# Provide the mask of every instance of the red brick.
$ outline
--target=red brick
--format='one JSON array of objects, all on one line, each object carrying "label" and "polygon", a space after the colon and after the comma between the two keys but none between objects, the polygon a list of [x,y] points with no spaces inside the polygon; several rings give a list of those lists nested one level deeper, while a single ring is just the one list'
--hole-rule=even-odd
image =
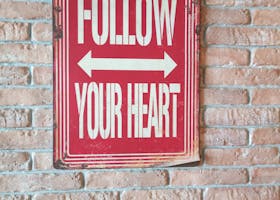
[{"label": "red brick", "polygon": [[170,179],[171,183],[169,183],[173,186],[206,185],[215,185],[220,184],[218,185],[229,184],[238,184],[247,183],[248,181],[248,174],[246,170],[244,169],[201,169],[197,170],[172,170],[170,173]]},{"label": "red brick", "polygon": [[0,127],[5,128],[14,128],[29,127],[31,124],[30,110],[24,109],[3,109],[1,110],[0,111]]},{"label": "red brick", "polygon": [[202,7],[201,16],[201,23],[204,24],[249,24],[250,22],[250,13],[248,9],[235,9],[215,8],[210,8]]},{"label": "red brick", "polygon": [[280,192],[280,191],[279,187],[246,187],[242,188],[210,188],[206,190],[205,196],[205,200],[234,200],[238,199],[243,200],[279,200]]},{"label": "red brick", "polygon": [[30,63],[34,63],[51,64],[52,62],[52,46],[48,45],[41,45],[21,44],[0,44],[0,53],[1,51],[0,58],[1,62],[15,62]]},{"label": "red brick", "polygon": [[208,89],[203,89],[200,94],[201,99],[200,100],[201,105],[218,104],[247,104],[248,102],[248,92],[247,90],[239,89],[220,89],[210,88]]},{"label": "red brick", "polygon": [[34,84],[43,85],[49,85],[53,84],[53,69],[48,67],[35,67],[33,71],[33,80]]},{"label": "red brick", "polygon": [[280,69],[232,69],[214,68],[210,68],[205,70],[205,83],[208,85],[279,85],[280,83]]},{"label": "red brick", "polygon": [[261,128],[253,131],[252,142],[254,144],[280,144],[280,128]]},{"label": "red brick", "polygon": [[29,170],[30,168],[30,157],[28,153],[13,153],[4,152],[0,153],[0,171],[10,171],[25,170]]},{"label": "red brick", "polygon": [[11,88],[7,89],[0,89],[0,96],[3,98],[0,98],[0,106],[20,105],[41,105],[52,104],[52,91],[48,89],[20,89]]},{"label": "red brick", "polygon": [[29,29],[29,24],[25,23],[18,23],[4,22],[0,22],[0,40],[9,40],[7,41],[14,40],[28,40],[30,39],[29,34],[30,36]]},{"label": "red brick", "polygon": [[[251,178],[251,182],[254,184],[263,184],[268,183],[273,184],[280,183],[280,168],[273,168],[269,167],[271,168],[256,168],[252,170]],[[280,195],[279,196],[280,198]]]},{"label": "red brick", "polygon": [[267,1],[263,0],[253,0],[237,1],[237,0],[235,1],[239,3],[236,5],[241,5],[242,7],[242,5],[250,7],[259,7],[257,6],[263,7],[261,6],[266,7],[274,7],[278,6],[279,8],[280,4],[280,0],[271,0]]},{"label": "red brick", "polygon": [[26,67],[0,67],[0,85],[28,85],[30,81],[30,73],[28,68]]},{"label": "red brick", "polygon": [[32,26],[32,35],[34,40],[41,41],[52,41],[52,24],[44,23],[37,23]]},{"label": "red brick", "polygon": [[30,197],[27,195],[2,195],[4,196],[0,196],[0,200],[30,200]]},{"label": "red brick", "polygon": [[95,192],[89,193],[83,192],[85,193],[75,193],[59,194],[53,193],[55,194],[36,194],[33,198],[32,200],[119,200],[118,197],[118,193],[114,192]]},{"label": "red brick", "polygon": [[34,168],[37,170],[47,170],[54,169],[53,166],[53,153],[47,153],[43,152],[45,153],[35,153],[33,160],[34,164]]},{"label": "red brick", "polygon": [[122,194],[121,199],[124,200],[151,200],[155,199],[162,200],[180,200],[184,199],[193,200],[201,200],[201,192],[200,190],[188,189],[178,189],[176,190],[169,189],[165,190],[136,190],[126,191]]},{"label": "red brick", "polygon": [[166,171],[155,171],[139,172],[141,171],[135,172],[116,171],[112,172],[103,172],[89,173],[86,179],[87,181],[85,186],[89,189],[95,188],[93,189],[100,188],[114,188],[135,187],[144,187],[159,186],[163,186],[168,184],[168,175]]},{"label": "red brick", "polygon": [[280,89],[257,89],[253,91],[252,98],[252,104],[261,105],[271,105],[280,104]]},{"label": "red brick", "polygon": [[229,48],[203,48],[202,47],[201,52],[200,64],[203,65],[211,66],[216,65],[220,66],[225,65],[235,65],[244,66],[249,65],[250,59],[250,55],[248,50]]},{"label": "red brick", "polygon": [[244,129],[220,129],[210,128],[206,128],[201,131],[200,138],[202,146],[242,146],[247,144],[248,142],[248,134],[246,130]]},{"label": "red brick", "polygon": [[208,125],[226,125],[239,126],[260,125],[267,125],[276,124],[280,123],[280,109],[278,108],[207,108],[204,115],[205,124]]},{"label": "red brick", "polygon": [[260,48],[256,50],[253,59],[253,64],[256,65],[261,66],[270,65],[274,65],[279,66],[280,64],[280,58],[279,53],[280,55],[280,49],[274,48]]},{"label": "red brick", "polygon": [[253,24],[258,25],[280,25],[280,10],[278,9],[274,9],[276,10],[255,10],[253,13]]},{"label": "red brick", "polygon": [[51,19],[52,15],[52,8],[51,4],[38,2],[30,2],[10,1],[1,1],[0,4],[0,18],[29,19]]},{"label": "red brick", "polygon": [[235,4],[235,0],[205,0],[206,4],[209,5],[216,5],[229,6],[233,6]]},{"label": "red brick", "polygon": [[52,147],[52,140],[53,136],[52,131],[36,130],[29,131],[17,130],[11,130],[9,131],[0,131],[0,149],[51,149]]},{"label": "red brick", "polygon": [[33,126],[38,127],[52,127],[53,125],[53,110],[51,109],[37,109],[39,110],[35,110],[33,116]]},{"label": "red brick", "polygon": [[271,148],[267,147],[261,148],[262,147],[258,147],[254,148],[245,148],[223,149],[206,149],[205,152],[205,161],[207,165],[214,165],[216,166],[221,165],[225,166],[236,165],[248,166],[262,164],[279,164],[279,160],[278,149],[276,148]]},{"label": "red brick", "polygon": [[45,173],[39,174],[14,174],[0,175],[0,192],[29,192],[49,190],[70,190],[79,189],[83,187],[83,175],[80,173],[69,173],[61,174],[53,173],[49,174]]},{"label": "red brick", "polygon": [[276,29],[270,28],[259,28],[237,27],[209,27],[206,32],[206,39],[208,44],[216,44],[237,45],[248,45],[252,46],[257,45],[279,45],[280,43],[280,31]]}]

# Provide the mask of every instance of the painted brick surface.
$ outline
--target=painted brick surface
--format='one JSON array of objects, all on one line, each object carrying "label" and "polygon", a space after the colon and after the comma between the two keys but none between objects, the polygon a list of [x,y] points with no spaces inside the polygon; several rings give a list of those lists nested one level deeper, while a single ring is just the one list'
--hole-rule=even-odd
[{"label": "painted brick surface", "polygon": [[223,185],[221,184],[230,185],[248,183],[248,174],[246,170],[242,169],[225,169],[221,170],[217,169],[206,169],[202,170],[200,169],[198,170],[176,170],[172,171],[170,175],[170,179],[171,185],[179,186],[190,185]]},{"label": "painted brick surface", "polygon": [[31,123],[31,113],[29,109],[3,109],[1,110],[0,111],[0,126],[3,128],[19,128],[30,127]]},{"label": "painted brick surface", "polygon": [[53,72],[52,68],[48,67],[34,67],[33,70],[33,80],[34,84],[41,85],[51,85],[53,82]]},{"label": "painted brick surface", "polygon": [[0,16],[1,18],[14,19],[51,19],[52,15],[52,7],[50,3],[39,2],[29,1],[17,1],[11,0],[13,1],[1,1],[0,4]]},{"label": "painted brick surface", "polygon": [[246,129],[242,129],[218,128],[203,128],[205,129],[201,129],[200,136],[200,142],[205,146],[244,146],[248,144],[248,132]]},{"label": "painted brick surface", "polygon": [[33,149],[51,149],[52,147],[52,139],[53,135],[51,130],[7,130],[5,131],[0,131],[0,148],[3,150],[14,150]]},{"label": "painted brick surface", "polygon": [[30,196],[26,195],[2,195],[1,197],[0,195],[0,200],[30,200]]},{"label": "painted brick surface", "polygon": [[0,44],[0,52],[1,50],[0,59],[3,62],[11,63],[9,62],[33,63],[46,64],[51,64],[52,62],[52,46],[50,45],[43,45],[24,44],[16,43],[14,44]]},{"label": "painted brick surface", "polygon": [[278,148],[274,147],[255,147],[253,148],[241,148],[219,149],[207,149],[205,152],[205,160],[206,164],[210,165],[223,166],[230,166],[237,165],[241,166],[245,165],[247,166],[263,164],[279,164],[279,152]]},{"label": "painted brick surface", "polygon": [[100,192],[90,193],[80,192],[82,193],[78,193],[60,194],[56,194],[40,195],[35,195],[33,199],[36,200],[41,200],[58,199],[62,199],[81,200],[90,200],[94,199],[99,200],[99,199],[104,200],[118,200],[118,193],[114,192],[116,193],[108,192],[109,193]]},{"label": "painted brick surface", "polygon": [[272,168],[256,168],[252,170],[252,183],[268,183],[275,184],[280,183],[280,168],[274,168],[270,167]]},{"label": "painted brick surface", "polygon": [[66,171],[54,169],[52,162],[53,128],[53,76],[52,65],[53,61],[52,40],[52,0],[0,0],[0,149],[0,200],[86,199],[122,200],[165,199],[220,200],[279,200],[280,192],[280,162],[279,158],[280,134],[280,68],[280,16],[280,0],[202,0],[201,30],[200,71],[201,78],[200,99],[200,113],[201,117],[200,132],[200,142],[201,162],[172,168],[149,169],[77,170]]},{"label": "painted brick surface", "polygon": [[254,144],[279,144],[280,142],[280,128],[258,128],[260,129],[256,129],[253,131],[252,142]]},{"label": "painted brick surface", "polygon": [[68,190],[79,189],[83,187],[83,178],[82,174],[78,173],[55,174],[53,173],[41,173],[39,174],[12,174],[0,175],[0,192],[26,192],[39,191],[48,190],[46,191],[55,190]]},{"label": "painted brick surface", "polygon": [[235,46],[239,45],[243,46],[248,45],[254,46],[273,45],[279,45],[280,43],[280,31],[276,29],[272,28],[257,28],[245,27],[247,28],[241,27],[220,27],[212,26],[214,27],[209,27],[206,33],[206,39],[209,45],[235,45]]},{"label": "painted brick surface", "polygon": [[274,200],[278,200],[279,198],[280,192],[279,187],[245,187],[243,188],[213,188],[209,189],[206,191],[205,200],[217,200],[215,199],[223,200],[221,199],[233,200],[240,199],[245,200],[250,200],[261,199],[266,200],[264,199]]},{"label": "painted brick surface", "polygon": [[201,12],[201,24],[233,24],[231,25],[238,24],[249,24],[250,22],[250,14],[248,9],[232,9],[216,8],[212,8],[202,7]]},{"label": "painted brick surface", "polygon": [[[260,66],[264,66],[269,65],[279,66],[280,61],[279,52],[280,54],[280,49],[278,48],[258,48],[260,49],[256,49],[255,53],[254,51],[254,55],[253,59],[254,65]],[[279,71],[278,74],[279,76]]]},{"label": "painted brick surface", "polygon": [[14,89],[0,89],[0,96],[5,96],[5,98],[1,98],[0,101],[0,106],[4,106],[27,105],[43,105],[52,104],[52,90],[46,89],[27,89],[23,88],[17,89],[12,88]]},{"label": "painted brick surface", "polygon": [[200,96],[201,102],[205,104],[205,105],[226,104],[247,104],[248,102],[248,92],[247,90],[233,89],[214,89],[206,88],[208,89],[201,90]]},{"label": "painted brick surface", "polygon": [[37,170],[50,170],[54,169],[53,166],[52,157],[53,157],[52,153],[44,152],[37,152],[39,153],[35,153],[34,156],[33,160],[34,164],[34,169]]},{"label": "painted brick surface", "polygon": [[53,113],[51,109],[36,109],[38,110],[34,110],[33,117],[33,124],[34,122],[33,126],[38,127],[52,127],[53,125]]},{"label": "painted brick surface", "polygon": [[144,199],[149,200],[157,199],[162,200],[166,199],[179,200],[184,199],[201,200],[201,192],[198,190],[186,190],[180,189],[182,190],[148,190],[130,191],[126,191],[121,195],[121,199],[124,200],[140,200]]},{"label": "painted brick surface", "polygon": [[280,104],[280,89],[257,89],[253,91],[252,98],[252,103],[258,105],[270,105],[268,104],[276,105]]},{"label": "painted brick surface", "polygon": [[[89,173],[86,177],[86,188],[113,188],[134,187],[157,186],[161,186],[168,185],[168,175],[167,171],[152,171],[148,172],[102,172],[96,173],[98,172]],[[99,178],[102,177],[101,179]]]},{"label": "painted brick surface", "polygon": [[26,23],[14,23],[4,22],[0,22],[0,40],[5,41],[5,40],[9,41],[10,40],[28,40],[30,39],[29,35],[29,25]]},{"label": "painted brick surface", "polygon": [[52,39],[52,25],[48,23],[37,23],[32,26],[33,39],[37,41],[51,41]]},{"label": "painted brick surface", "polygon": [[6,152],[8,153],[0,153],[0,171],[10,171],[25,170],[29,170],[31,165],[30,161],[30,155],[27,153],[12,153]]},{"label": "painted brick surface", "polygon": [[210,68],[205,70],[205,84],[209,85],[226,86],[233,86],[237,85],[241,86],[245,85],[246,86],[258,86],[262,85],[264,86],[269,85],[273,85],[278,86],[280,83],[280,69],[268,69],[264,68],[264,69],[260,68],[254,69],[256,68],[245,68],[247,69],[241,68]]},{"label": "painted brick surface", "polygon": [[0,85],[4,86],[13,85],[28,85],[30,82],[30,78],[31,74],[28,67],[0,67]]},{"label": "painted brick surface", "polygon": [[[249,51],[245,49],[231,48],[215,48],[211,47],[213,48],[202,48],[202,50],[200,56],[200,64],[203,65],[209,66],[230,65],[236,66],[237,65],[241,66],[245,66],[249,65],[250,59],[250,55]],[[223,56],[220,55],[222,54]]]}]

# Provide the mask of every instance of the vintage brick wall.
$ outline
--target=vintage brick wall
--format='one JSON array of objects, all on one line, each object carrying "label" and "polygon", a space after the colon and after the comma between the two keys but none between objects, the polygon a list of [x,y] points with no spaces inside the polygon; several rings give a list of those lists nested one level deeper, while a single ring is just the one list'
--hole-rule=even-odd
[{"label": "vintage brick wall", "polygon": [[0,0],[0,199],[34,200],[57,199],[117,199],[122,200],[167,199],[222,200],[233,199],[264,200],[280,200],[280,165],[279,161],[280,139],[280,0],[203,0],[202,5],[201,60],[201,162],[194,166],[168,168],[105,170],[55,170],[52,165],[52,114],[52,7],[51,0]]}]

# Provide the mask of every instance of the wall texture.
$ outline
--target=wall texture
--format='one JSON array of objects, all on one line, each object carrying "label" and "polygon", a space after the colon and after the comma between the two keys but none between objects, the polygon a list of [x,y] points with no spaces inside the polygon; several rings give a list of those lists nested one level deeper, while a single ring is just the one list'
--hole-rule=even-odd
[{"label": "wall texture", "polygon": [[52,7],[51,0],[0,0],[0,199],[33,200],[58,199],[118,199],[122,200],[139,199],[179,199],[212,200],[217,199],[280,200],[280,164],[279,159],[280,139],[280,0],[206,0],[202,2],[201,57],[201,162],[193,166],[175,167],[171,168],[69,171],[55,170],[52,165],[52,78]]}]

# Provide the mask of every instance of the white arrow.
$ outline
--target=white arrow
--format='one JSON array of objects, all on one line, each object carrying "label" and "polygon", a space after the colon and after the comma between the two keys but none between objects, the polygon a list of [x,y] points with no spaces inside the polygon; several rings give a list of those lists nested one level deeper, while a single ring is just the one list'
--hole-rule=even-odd
[{"label": "white arrow", "polygon": [[92,53],[90,50],[78,63],[78,64],[85,73],[90,77],[92,77],[92,73],[90,72],[93,70],[107,70],[120,71],[163,71],[164,73],[164,77],[166,78],[174,69],[177,65],[171,57],[165,52],[164,53],[164,58],[162,59],[137,59],[115,58],[92,58]]}]

